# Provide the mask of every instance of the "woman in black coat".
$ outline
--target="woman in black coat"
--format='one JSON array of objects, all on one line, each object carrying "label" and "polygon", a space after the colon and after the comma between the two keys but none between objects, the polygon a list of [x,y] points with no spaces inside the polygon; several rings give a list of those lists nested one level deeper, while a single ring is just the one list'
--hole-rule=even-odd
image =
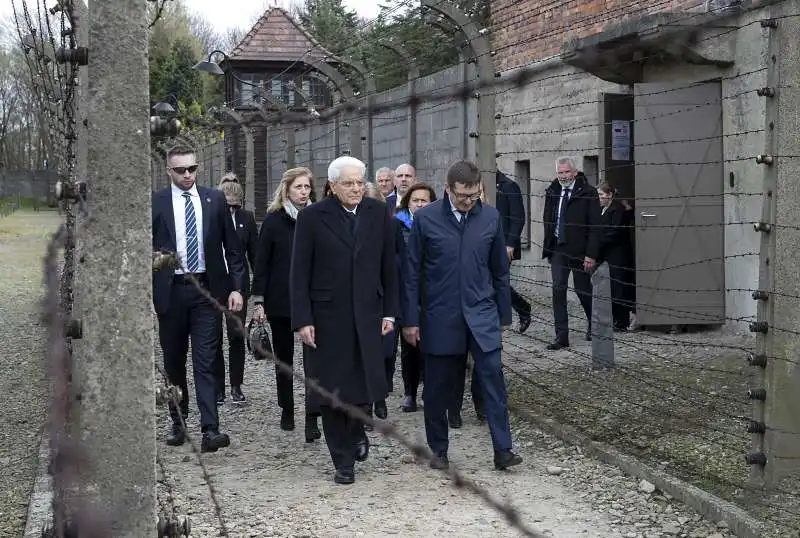
[{"label": "woman in black coat", "polygon": [[[291,260],[297,215],[300,210],[311,203],[312,173],[308,168],[294,168],[285,172],[270,204],[260,230],[259,243],[253,286],[254,318],[258,321],[268,319],[271,328],[273,349],[278,360],[289,365],[293,365],[294,351],[294,333],[291,327],[290,297],[289,292]],[[294,404],[293,377],[276,367],[276,380],[278,403],[282,410],[280,425],[283,430],[290,431],[294,429]],[[306,408],[305,432],[306,442],[312,442],[321,436],[317,422],[318,414]]]},{"label": "woman in black coat", "polygon": [[614,199],[614,191],[608,182],[603,182],[598,187],[598,192],[601,208],[601,236],[599,252],[597,263],[607,262],[610,270],[613,326],[615,331],[626,331],[630,323],[630,314],[632,307],[631,296],[633,257],[633,252],[631,240],[629,211],[618,201]]},{"label": "woman in black coat", "polygon": [[[255,269],[258,229],[253,212],[243,209],[244,192],[235,174],[230,173],[223,176],[219,189],[224,192],[233,223],[241,244],[243,252],[246,256],[245,269],[245,282],[249,285],[251,268]],[[244,404],[246,399],[241,389],[244,380],[245,358],[245,339],[240,330],[237,322],[231,317],[226,316],[224,324],[227,331],[229,348],[228,353],[230,388],[231,399],[234,404]],[[225,366],[222,335],[220,335],[214,366],[217,388],[217,403],[222,404],[225,400]],[[245,301],[243,309],[235,314],[238,318],[240,323],[244,326],[247,311],[248,289],[244,289],[243,296]]]},{"label": "woman in black coat", "polygon": [[[436,194],[433,188],[425,184],[418,183],[410,187],[401,200],[399,208],[394,216],[399,228],[398,251],[398,259],[399,273],[401,277],[401,291],[403,288],[403,267],[406,262],[407,253],[406,248],[414,221],[413,214],[418,210],[436,200]],[[401,365],[404,388],[404,400],[402,406],[403,412],[414,412],[418,411],[417,396],[419,386],[423,379],[424,366],[422,357],[418,347],[410,344],[403,338],[401,338]],[[402,319],[398,325],[402,326]]]}]

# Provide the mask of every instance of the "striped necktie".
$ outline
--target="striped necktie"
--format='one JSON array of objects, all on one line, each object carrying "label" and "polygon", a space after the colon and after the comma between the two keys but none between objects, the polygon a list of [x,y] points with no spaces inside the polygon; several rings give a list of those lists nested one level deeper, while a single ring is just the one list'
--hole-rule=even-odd
[{"label": "striped necktie", "polygon": [[189,273],[194,273],[198,272],[199,264],[199,249],[197,233],[196,218],[191,196],[188,192],[184,192],[183,195],[185,202],[186,252],[186,268]]}]

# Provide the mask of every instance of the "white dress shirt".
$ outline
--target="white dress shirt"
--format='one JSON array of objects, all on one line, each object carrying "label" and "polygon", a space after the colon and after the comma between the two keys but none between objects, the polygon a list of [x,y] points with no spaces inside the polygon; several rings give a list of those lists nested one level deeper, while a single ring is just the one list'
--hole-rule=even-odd
[{"label": "white dress shirt", "polygon": [[466,217],[466,212],[463,213],[455,207],[452,201],[452,200],[447,199],[450,201],[451,210],[457,221],[460,223],[461,221],[462,215],[465,219]]},{"label": "white dress shirt", "polygon": [[[180,189],[173,184],[171,187],[176,237],[176,250],[182,267],[186,267],[187,253],[187,245],[185,211],[185,200],[183,196],[184,192],[190,193],[192,203],[194,208],[198,245],[198,267],[197,272],[202,273],[206,271],[203,235],[203,215],[202,204],[195,184],[187,192]],[[181,269],[177,269],[174,274],[182,274],[185,272]]]}]

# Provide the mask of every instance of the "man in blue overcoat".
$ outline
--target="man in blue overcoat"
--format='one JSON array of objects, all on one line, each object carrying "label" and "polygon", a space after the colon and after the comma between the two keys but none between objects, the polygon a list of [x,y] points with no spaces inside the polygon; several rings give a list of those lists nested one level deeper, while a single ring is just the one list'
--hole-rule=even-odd
[{"label": "man in blue overcoat", "polygon": [[430,467],[442,469],[449,466],[447,410],[457,398],[459,383],[463,385],[463,371],[468,352],[473,356],[478,380],[485,402],[485,411],[494,450],[494,466],[502,470],[521,463],[522,459],[512,451],[506,389],[501,363],[502,329],[512,322],[508,258],[499,212],[494,208],[480,204],[480,171],[472,162],[458,161],[447,170],[445,197],[417,211],[409,240],[403,299],[404,337],[410,344],[420,346],[425,363],[424,414],[427,443],[436,456]]}]

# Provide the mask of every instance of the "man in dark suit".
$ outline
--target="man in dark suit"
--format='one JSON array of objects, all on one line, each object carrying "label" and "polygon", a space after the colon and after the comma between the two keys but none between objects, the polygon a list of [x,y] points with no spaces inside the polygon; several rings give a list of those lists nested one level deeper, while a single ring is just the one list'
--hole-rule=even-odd
[{"label": "man in dark suit", "polygon": [[600,246],[600,205],[597,190],[589,184],[583,173],[578,171],[571,157],[559,157],[556,162],[558,176],[546,190],[543,218],[544,227],[543,258],[550,261],[552,280],[552,300],[556,340],[546,347],[550,350],[558,350],[569,346],[569,324],[567,306],[567,290],[569,274],[572,273],[575,290],[587,318],[586,340],[590,340],[591,329],[592,295],[590,276],[595,266]]},{"label": "man in dark suit", "polygon": [[420,346],[425,363],[424,418],[428,445],[437,457],[430,465],[435,468],[448,467],[448,428],[447,411],[453,404],[464,381],[464,366],[468,351],[473,356],[478,384],[483,396],[483,406],[491,434],[495,468],[504,469],[521,463],[522,459],[512,451],[506,389],[501,363],[502,328],[511,324],[508,258],[499,213],[495,208],[480,204],[480,171],[472,162],[458,161],[447,172],[445,197],[417,211],[409,240],[403,304],[404,337],[410,344]]},{"label": "man in dark suit", "polygon": [[178,446],[184,443],[186,434],[180,419],[188,417],[188,390],[186,374],[186,358],[190,335],[192,346],[192,359],[196,396],[200,413],[202,435],[201,450],[211,452],[230,445],[229,435],[220,433],[216,400],[216,381],[214,373],[214,362],[220,335],[221,312],[203,294],[192,281],[191,276],[214,298],[236,313],[243,308],[244,262],[237,237],[221,191],[200,187],[195,184],[198,167],[195,152],[190,148],[177,146],[167,151],[167,163],[171,186],[153,193],[152,204],[153,251],[176,252],[181,262],[180,270],[163,269],[153,273],[154,308],[158,316],[160,344],[163,352],[165,369],[170,382],[182,389],[182,400],[178,409],[170,402],[171,427],[166,440],[169,446]]},{"label": "man in dark suit", "polygon": [[[365,197],[365,164],[353,157],[343,156],[333,161],[328,170],[328,181],[333,195],[303,209],[298,216],[295,232],[290,283],[292,327],[299,332],[306,349],[307,375],[348,403],[360,406],[367,412],[372,403],[385,399],[388,391],[381,343],[382,337],[392,331],[398,308],[397,271],[395,257],[394,228],[391,224],[391,216],[384,203]],[[326,442],[336,471],[334,481],[341,484],[354,483],[354,463],[368,458],[369,444],[363,423],[334,408],[317,394],[310,394],[308,406],[320,409]]]},{"label": "man in dark suit", "polygon": [[[244,191],[235,174],[229,173],[224,176],[219,188],[224,193],[230,216],[237,234],[245,261],[244,270],[243,307],[235,316],[226,317],[226,327],[229,347],[228,358],[231,401],[235,404],[244,404],[246,399],[241,389],[244,380],[245,354],[246,348],[245,339],[238,324],[244,325],[246,320],[251,268],[254,268],[258,242],[258,228],[253,212],[244,209]],[[217,404],[223,404],[225,400],[225,365],[222,336],[220,338],[215,360],[215,373],[217,381]]]},{"label": "man in dark suit", "polygon": [[[510,264],[515,260],[521,260],[521,235],[527,218],[522,194],[519,185],[498,170],[496,174],[496,207],[499,212],[504,232],[506,249]],[[512,308],[516,311],[519,319],[519,330],[522,334],[531,324],[531,304],[511,286],[510,288]]]}]

